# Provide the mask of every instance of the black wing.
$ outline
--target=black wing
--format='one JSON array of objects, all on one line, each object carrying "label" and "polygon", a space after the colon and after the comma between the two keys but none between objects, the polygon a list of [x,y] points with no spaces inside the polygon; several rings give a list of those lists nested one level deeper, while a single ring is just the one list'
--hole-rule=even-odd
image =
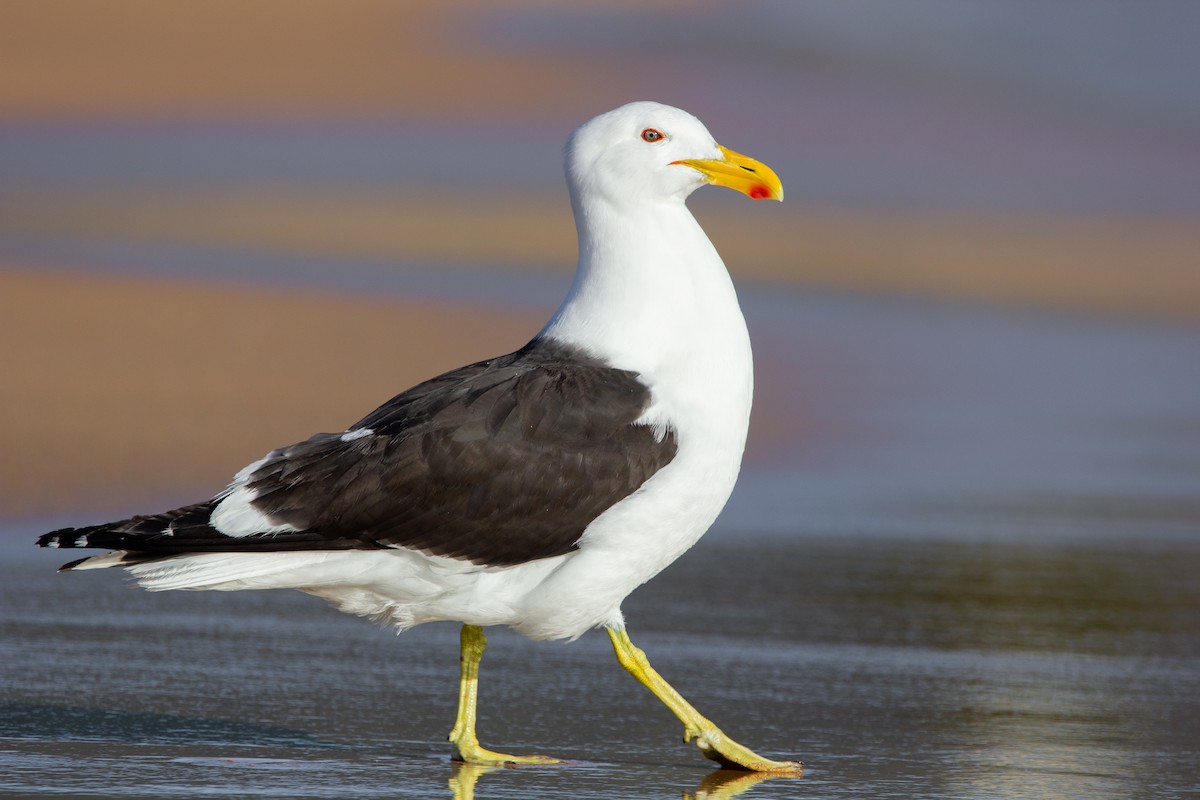
[{"label": "black wing", "polygon": [[573,551],[586,527],[606,509],[628,496],[673,458],[677,449],[674,433],[636,424],[651,401],[649,390],[633,372],[615,369],[577,350],[549,340],[535,340],[518,352],[451,371],[398,395],[349,429],[352,434],[322,434],[272,453],[249,477],[246,486],[256,494],[251,504],[275,524],[292,526],[296,530],[229,538],[207,524],[215,501],[152,517],[143,517],[112,525],[46,534],[41,545],[123,548],[140,560],[183,552],[371,548],[399,546],[488,565],[512,565]]}]

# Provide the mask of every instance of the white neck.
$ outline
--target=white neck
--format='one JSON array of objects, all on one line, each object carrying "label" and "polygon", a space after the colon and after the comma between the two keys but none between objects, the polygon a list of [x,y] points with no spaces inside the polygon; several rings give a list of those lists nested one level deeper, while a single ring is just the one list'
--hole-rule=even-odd
[{"label": "white neck", "polygon": [[620,208],[598,197],[573,198],[579,242],[579,264],[572,289],[542,334],[580,347],[616,367],[637,371],[653,389],[658,413],[680,425],[692,424],[702,430],[716,427],[740,429],[743,442],[752,393],[752,367],[749,339],[732,282],[723,262],[681,199],[636,203]]},{"label": "white neck", "polygon": [[700,339],[718,343],[722,337],[745,338],[744,323],[729,274],[712,244],[682,201],[672,200],[619,209],[602,200],[590,202],[573,198],[579,243],[579,261],[574,282],[564,302],[544,328],[543,334],[580,346],[620,367],[651,373],[693,350]]}]

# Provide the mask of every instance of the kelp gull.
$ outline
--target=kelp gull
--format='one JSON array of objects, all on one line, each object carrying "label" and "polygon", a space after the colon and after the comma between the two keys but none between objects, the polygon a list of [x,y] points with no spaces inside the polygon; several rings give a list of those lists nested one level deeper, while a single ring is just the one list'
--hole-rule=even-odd
[{"label": "kelp gull", "polygon": [[46,534],[37,543],[46,548],[107,548],[113,552],[68,563],[63,570],[124,566],[146,590],[226,590],[292,588],[325,598],[343,611],[386,620],[401,629],[439,620],[462,622],[460,706],[450,738],[456,759],[483,764],[548,763],[554,759],[496,753],[480,746],[474,730],[478,667],[485,645],[482,626],[505,625],[535,639],[573,638],[594,627],[606,627],[620,662],[675,713],[706,756],[724,765],[758,771],[799,772],[799,763],[766,759],[726,737],[661,678],[627,636],[620,607],[625,597],[691,547],[713,522],[735,485],[746,438],[752,393],[751,346],[732,282],[716,251],[684,203],[704,182],[728,186],[755,198],[783,199],[782,183],[769,167],[718,145],[700,121],[681,109],[638,101],[597,117],[573,132],[566,149],[566,171],[578,235],[578,270],[566,300],[530,343],[513,353],[450,371],[403,392],[343,432],[322,434],[270,453],[239,471],[228,488],[210,500],[168,512]]}]

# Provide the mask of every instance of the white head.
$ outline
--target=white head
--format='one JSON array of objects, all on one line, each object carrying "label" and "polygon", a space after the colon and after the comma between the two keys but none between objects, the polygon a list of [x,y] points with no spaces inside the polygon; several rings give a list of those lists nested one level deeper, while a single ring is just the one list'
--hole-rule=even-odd
[{"label": "white head", "polygon": [[594,118],[577,129],[569,139],[566,149],[566,171],[573,201],[578,206],[580,199],[603,200],[619,206],[635,205],[646,202],[681,202],[703,183],[715,183],[739,190],[754,198],[783,199],[782,187],[777,176],[765,165],[721,147],[698,119],[685,111],[654,102],[642,101],[628,104]]}]

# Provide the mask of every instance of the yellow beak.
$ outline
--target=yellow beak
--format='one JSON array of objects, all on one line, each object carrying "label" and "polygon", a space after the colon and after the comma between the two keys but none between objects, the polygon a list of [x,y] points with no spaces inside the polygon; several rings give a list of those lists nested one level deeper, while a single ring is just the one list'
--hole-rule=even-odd
[{"label": "yellow beak", "polygon": [[671,162],[693,168],[702,174],[709,183],[725,186],[744,193],[753,199],[771,199],[782,201],[784,196],[782,184],[775,172],[765,164],[718,145],[723,159],[687,159]]}]

